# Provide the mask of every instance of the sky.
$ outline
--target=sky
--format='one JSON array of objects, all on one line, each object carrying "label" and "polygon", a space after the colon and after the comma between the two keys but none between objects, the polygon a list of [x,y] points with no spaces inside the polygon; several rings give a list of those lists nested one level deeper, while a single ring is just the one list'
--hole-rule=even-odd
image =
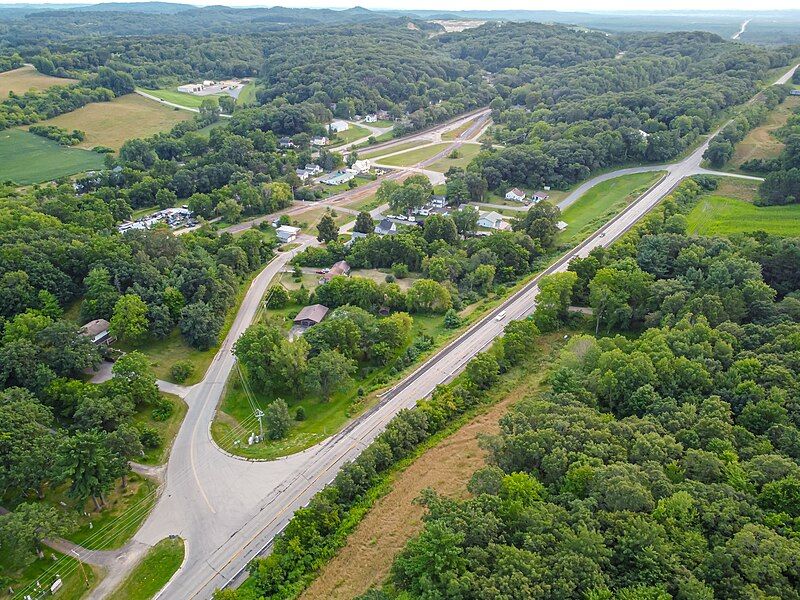
[{"label": "sky", "polygon": [[[515,9],[539,10],[578,11],[592,12],[621,10],[626,11],[696,10],[751,11],[800,9],[800,3],[796,0],[605,0],[601,3],[596,0],[562,0],[557,3],[540,1],[522,0],[276,0],[272,2],[261,0],[173,0],[177,2],[199,5],[222,4],[232,6],[273,6],[327,8],[349,8],[357,5],[372,9],[482,10]],[[81,3],[91,4],[101,0],[21,0],[26,3]],[[14,3],[0,0],[0,4]]]}]

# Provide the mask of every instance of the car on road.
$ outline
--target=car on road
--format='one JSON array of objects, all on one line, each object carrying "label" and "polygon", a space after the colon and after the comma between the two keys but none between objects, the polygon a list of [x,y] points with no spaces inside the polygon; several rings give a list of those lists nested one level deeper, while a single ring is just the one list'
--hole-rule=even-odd
[{"label": "car on road", "polygon": [[506,311],[504,310],[502,311],[496,315],[495,320],[497,321],[501,321],[505,318],[506,314]]}]

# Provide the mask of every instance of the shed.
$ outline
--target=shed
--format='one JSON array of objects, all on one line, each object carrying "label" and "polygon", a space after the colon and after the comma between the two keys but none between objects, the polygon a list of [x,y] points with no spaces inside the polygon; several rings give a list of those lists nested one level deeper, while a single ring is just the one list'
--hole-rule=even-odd
[{"label": "shed", "polygon": [[285,243],[292,242],[297,236],[301,228],[286,225],[282,225],[276,229],[276,234],[280,242]]},{"label": "shed", "polygon": [[297,314],[293,321],[295,325],[303,327],[309,327],[320,323],[326,316],[329,310],[326,306],[319,304],[313,304],[315,305],[306,306]]}]

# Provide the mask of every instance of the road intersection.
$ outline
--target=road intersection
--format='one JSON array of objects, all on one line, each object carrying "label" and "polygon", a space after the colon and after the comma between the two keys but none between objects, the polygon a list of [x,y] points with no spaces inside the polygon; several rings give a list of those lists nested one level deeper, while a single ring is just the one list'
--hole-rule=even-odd
[{"label": "road intersection", "polygon": [[[186,541],[185,562],[159,596],[165,599],[210,598],[215,589],[242,582],[249,560],[269,549],[272,539],[282,531],[295,511],[333,479],[341,466],[356,457],[401,409],[410,407],[459,372],[474,355],[488,347],[502,332],[507,321],[527,317],[534,310],[539,280],[546,274],[564,271],[574,256],[585,257],[592,249],[613,243],[643,217],[684,178],[703,171],[701,163],[708,140],[686,158],[672,165],[626,169],[600,176],[592,181],[644,170],[665,170],[666,176],[623,211],[577,247],[571,250],[382,396],[380,402],[332,437],[298,454],[269,462],[249,461],[225,453],[213,442],[209,429],[235,360],[231,352],[234,343],[257,315],[263,295],[273,277],[281,271],[295,254],[316,242],[304,235],[298,248],[280,254],[254,279],[230,330],[202,381],[184,394],[189,410],[174,443],[158,501],[130,545],[136,550],[121,553],[110,566],[109,574],[93,592],[90,598],[107,598],[147,548],[169,535],[178,535]],[[507,317],[500,322],[493,317],[505,310]],[[777,82],[787,82],[794,68]],[[327,203],[334,205],[342,198],[330,198]],[[489,116],[486,111],[478,119]]]}]

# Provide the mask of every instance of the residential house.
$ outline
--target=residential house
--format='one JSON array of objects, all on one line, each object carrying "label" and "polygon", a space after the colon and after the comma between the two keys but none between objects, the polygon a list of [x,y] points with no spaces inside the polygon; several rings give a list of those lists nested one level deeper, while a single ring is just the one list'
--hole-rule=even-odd
[{"label": "residential house", "polygon": [[279,146],[282,148],[293,148],[296,146],[291,138],[287,136],[284,136],[279,139]]},{"label": "residential house", "polygon": [[384,218],[375,227],[374,232],[379,235],[393,235],[397,233],[397,225],[392,221],[388,219]]},{"label": "residential house", "polygon": [[505,195],[505,199],[519,202],[523,202],[526,197],[526,193],[518,188],[509,189]]},{"label": "residential house", "polygon": [[369,123],[375,123],[379,120],[376,114],[369,114],[365,116],[364,121],[364,122]]},{"label": "residential house", "polygon": [[342,275],[347,276],[349,275],[351,268],[349,264],[346,261],[342,260],[335,263],[328,272],[322,275],[319,280],[319,284],[323,284],[329,282],[333,277]]},{"label": "residential house", "polygon": [[311,145],[316,146],[325,146],[329,144],[329,138],[325,136],[316,136],[310,139]]},{"label": "residential house", "polygon": [[350,239],[343,245],[347,248],[349,248],[358,240],[367,237],[366,233],[353,231],[350,235],[351,235]]},{"label": "residential house", "polygon": [[794,89],[790,91],[790,95],[795,96],[800,96],[800,89]]},{"label": "residential house", "polygon": [[349,123],[343,120],[335,120],[330,123],[329,128],[330,133],[338,133],[349,130]]},{"label": "residential house", "polygon": [[300,231],[300,228],[286,225],[282,225],[276,229],[276,233],[278,240],[282,243],[287,243],[292,242],[296,238]]},{"label": "residential house", "polygon": [[379,110],[376,114],[377,119],[380,120],[388,120],[391,118],[389,112],[385,110]]},{"label": "residential house", "polygon": [[313,304],[315,305],[306,306],[297,314],[293,321],[296,326],[307,328],[320,323],[325,317],[329,311],[328,307],[320,304]]},{"label": "residential house", "polygon": [[110,325],[108,321],[104,319],[95,319],[87,323],[80,328],[79,333],[84,336],[90,338],[92,342],[97,345],[110,344],[113,340],[109,330]]},{"label": "residential house", "polygon": [[347,170],[334,172],[319,181],[322,183],[333,186],[346,183],[355,178],[356,173],[349,169]]},{"label": "residential house", "polygon": [[306,181],[312,177],[311,173],[305,169],[299,169],[299,168],[295,170],[296,174],[302,181]]},{"label": "residential house", "polygon": [[546,194],[541,192],[536,192],[531,195],[530,200],[533,203],[537,203],[541,201],[545,200],[549,198],[549,195]]},{"label": "residential house", "polygon": [[434,208],[442,208],[446,207],[447,203],[446,197],[443,195],[432,195],[429,202],[429,205]]},{"label": "residential house", "polygon": [[371,168],[371,162],[367,159],[363,159],[359,160],[356,160],[350,168],[360,174],[369,172]]},{"label": "residential house", "polygon": [[314,163],[307,163],[303,169],[308,172],[313,176],[317,175],[323,172],[322,167]]},{"label": "residential house", "polygon": [[481,212],[477,224],[481,227],[496,230],[506,230],[510,229],[510,224],[504,220],[504,216],[494,211],[488,212]]}]

